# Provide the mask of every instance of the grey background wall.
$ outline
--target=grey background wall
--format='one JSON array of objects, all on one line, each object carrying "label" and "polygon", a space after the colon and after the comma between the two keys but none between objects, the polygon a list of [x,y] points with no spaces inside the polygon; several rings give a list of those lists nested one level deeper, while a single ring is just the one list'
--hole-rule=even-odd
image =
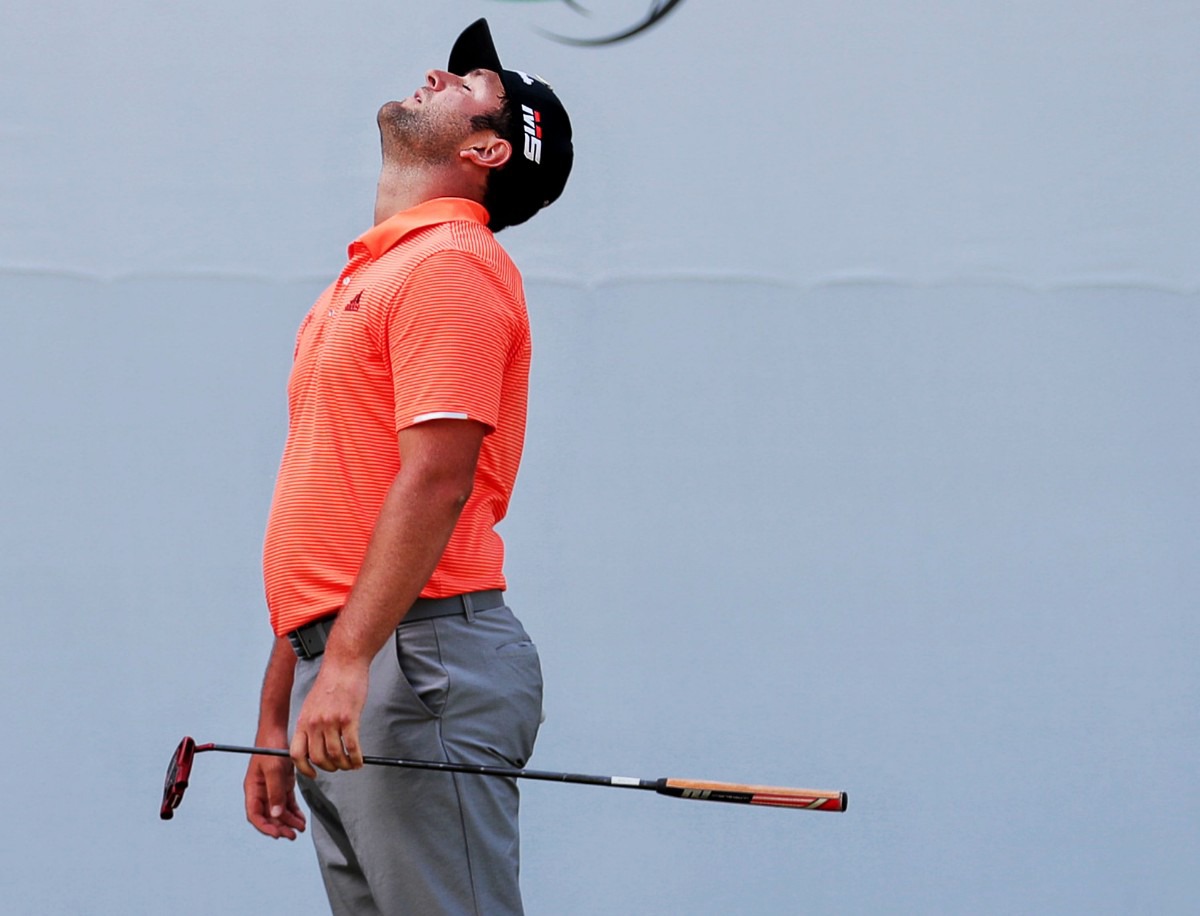
[{"label": "grey background wall", "polygon": [[704,777],[848,789],[851,811],[829,816],[678,802],[635,793],[535,784],[525,787],[524,881],[530,914],[993,912],[1190,912],[1198,893],[1197,571],[1198,141],[1200,15],[1193,4],[1042,3],[684,3],[653,31],[607,50],[564,47],[536,30],[597,35],[637,18],[648,3],[615,1],[586,19],[563,4],[459,0],[435,5],[214,3],[9,4],[0,13],[0,485],[5,753],[0,758],[5,913],[323,912],[311,848],[262,840],[241,821],[240,759],[201,756],[185,808],[169,826],[155,818],[165,758],[180,736],[248,743],[269,639],[257,562],[285,421],[284,386],[296,324],[372,212],[378,103],[411,91],[470,19],[488,14],[507,61],[548,75],[573,110],[580,158],[567,197],[504,239],[525,270],[536,349],[529,445],[506,533],[512,599],[543,651],[548,713],[533,766],[589,772]]}]

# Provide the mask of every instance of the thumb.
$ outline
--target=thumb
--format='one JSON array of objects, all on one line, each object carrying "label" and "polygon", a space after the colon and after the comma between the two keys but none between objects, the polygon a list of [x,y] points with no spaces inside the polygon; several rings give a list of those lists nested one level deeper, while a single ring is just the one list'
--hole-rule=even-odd
[{"label": "thumb", "polygon": [[264,766],[264,778],[269,816],[274,819],[282,817],[293,782],[289,764],[285,764],[273,759]]}]

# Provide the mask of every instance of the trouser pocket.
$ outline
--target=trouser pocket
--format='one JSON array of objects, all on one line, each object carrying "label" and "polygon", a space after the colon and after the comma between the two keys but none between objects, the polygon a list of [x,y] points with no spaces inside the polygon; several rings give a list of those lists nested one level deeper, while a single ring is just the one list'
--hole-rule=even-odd
[{"label": "trouser pocket", "polygon": [[439,718],[445,709],[449,688],[449,675],[442,659],[436,629],[431,621],[421,621],[397,629],[394,638],[395,653],[401,680],[411,692],[414,703],[430,718]]}]

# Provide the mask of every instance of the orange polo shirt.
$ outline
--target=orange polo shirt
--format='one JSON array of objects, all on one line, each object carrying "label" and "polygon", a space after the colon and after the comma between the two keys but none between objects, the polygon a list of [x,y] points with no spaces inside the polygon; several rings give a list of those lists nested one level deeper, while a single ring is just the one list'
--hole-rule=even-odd
[{"label": "orange polo shirt", "polygon": [[516,477],[524,439],[530,348],[529,326],[520,274],[486,227],[487,210],[470,201],[442,197],[406,210],[370,229],[349,246],[349,261],[337,280],[324,291],[300,326],[288,388],[289,428],[264,540],[264,581],[272,628],[278,636],[343,606],[355,579],[385,497],[401,465],[396,434],[410,425],[437,418],[473,419],[487,426],[472,492],[439,564],[421,594],[431,598],[503,587],[503,544],[493,527],[504,517]]}]

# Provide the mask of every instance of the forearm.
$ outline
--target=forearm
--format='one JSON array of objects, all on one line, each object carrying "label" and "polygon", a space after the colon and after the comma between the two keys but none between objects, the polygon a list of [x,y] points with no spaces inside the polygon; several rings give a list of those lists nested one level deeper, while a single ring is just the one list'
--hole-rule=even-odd
[{"label": "forearm", "polygon": [[286,742],[290,709],[290,698],[296,661],[296,657],[286,637],[276,637],[264,676],[260,701],[259,719],[256,742],[274,743],[276,747],[280,741]]},{"label": "forearm", "polygon": [[316,679],[303,704],[290,745],[291,756],[301,774],[314,777],[316,767],[326,770],[359,768],[363,763],[358,726],[366,700],[371,660],[392,634],[436,568],[473,486],[476,465],[486,426],[472,421],[438,419],[406,428],[397,434],[402,466],[387,493],[353,587],[331,631]]},{"label": "forearm", "polygon": [[434,571],[451,536],[470,490],[458,480],[426,474],[418,470],[400,471],[386,497],[353,588],[345,606],[340,610],[326,649],[326,664],[367,664],[393,632]]}]

